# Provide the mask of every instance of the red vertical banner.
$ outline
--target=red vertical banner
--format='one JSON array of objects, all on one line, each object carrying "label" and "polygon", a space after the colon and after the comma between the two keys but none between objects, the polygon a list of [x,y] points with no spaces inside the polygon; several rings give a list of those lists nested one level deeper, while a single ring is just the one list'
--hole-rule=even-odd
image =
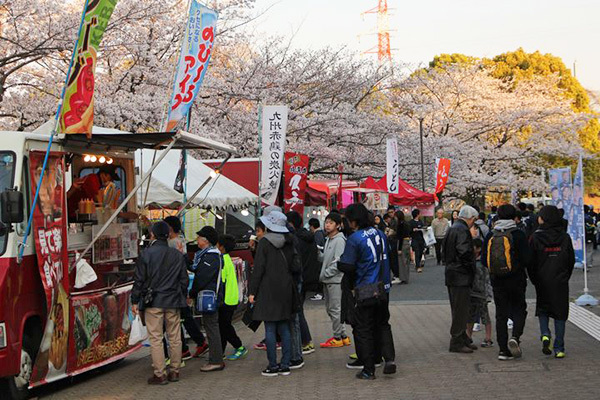
[{"label": "red vertical banner", "polygon": [[443,191],[447,183],[449,175],[451,160],[449,159],[441,158],[436,160],[437,166],[436,181],[435,194],[439,193]]},{"label": "red vertical banner", "polygon": [[343,165],[339,163],[338,167],[338,171],[339,175],[338,178],[337,199],[337,208],[339,209],[343,208],[342,203],[342,195],[343,175]]},{"label": "red vertical banner", "polygon": [[304,200],[307,182],[307,178],[309,163],[309,156],[302,154],[289,152],[285,152],[284,163],[284,175],[285,179],[284,198],[284,204],[285,212],[292,211],[296,211],[301,215],[303,215],[304,209]]},{"label": "red vertical banner", "polygon": [[[65,178],[64,153],[49,153],[47,168],[40,187],[39,198],[33,213],[34,228],[33,232],[40,275],[46,295],[47,317],[39,350],[37,355],[31,380],[32,385],[53,381],[64,376],[66,371],[69,329],[69,286],[68,261],[66,233],[67,219],[64,184]],[[45,153],[31,151],[30,156],[30,164],[32,188],[36,189],[42,171]]]}]

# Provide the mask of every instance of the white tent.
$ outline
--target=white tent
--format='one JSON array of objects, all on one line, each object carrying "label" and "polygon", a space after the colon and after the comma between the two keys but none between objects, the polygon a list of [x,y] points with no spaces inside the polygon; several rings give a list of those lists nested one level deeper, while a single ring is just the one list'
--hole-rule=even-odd
[{"label": "white tent", "polygon": [[[224,209],[229,206],[238,207],[245,207],[257,203],[258,199],[256,195],[224,176],[217,174],[202,190],[191,203],[205,208],[209,206],[214,209]],[[155,203],[162,205],[167,205],[176,201],[182,201],[182,195],[172,188],[179,168],[180,150],[171,150],[153,172],[150,182],[150,187],[147,195],[146,204]],[[187,192],[188,196],[192,195],[204,182],[210,175],[213,170],[202,162],[188,155],[187,160]],[[150,169],[155,151],[136,151],[135,158],[136,165],[145,174]],[[146,185],[143,186],[144,193],[137,198],[140,206],[146,194]],[[156,157],[158,158],[160,151]]]}]

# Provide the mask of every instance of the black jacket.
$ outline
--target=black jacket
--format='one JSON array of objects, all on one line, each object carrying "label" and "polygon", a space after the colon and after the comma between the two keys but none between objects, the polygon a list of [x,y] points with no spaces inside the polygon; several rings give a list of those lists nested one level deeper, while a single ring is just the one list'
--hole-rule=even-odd
[{"label": "black jacket", "polygon": [[[207,290],[211,290],[216,292],[218,275],[223,266],[221,253],[216,249],[211,249],[202,255],[197,264],[194,271],[195,275],[192,287],[190,291],[190,298],[195,299],[200,291]],[[222,282],[219,286],[218,300],[221,304],[224,294],[224,286]]]},{"label": "black jacket", "polygon": [[569,308],[569,282],[575,263],[575,256],[570,236],[564,232],[561,225],[547,229],[539,229],[533,234],[531,243],[533,252],[533,259],[528,270],[530,279],[536,288],[536,314],[544,313],[557,320],[567,320]]},{"label": "black jacket", "polygon": [[301,258],[302,266],[302,277],[303,285],[302,290],[305,292],[319,290],[320,287],[319,280],[321,265],[318,260],[318,250],[316,246],[314,235],[304,227],[295,232],[297,239],[297,248],[296,249]]},{"label": "black jacket", "polygon": [[472,236],[466,222],[459,219],[449,228],[443,242],[443,257],[445,264],[445,282],[446,286],[471,287],[473,282],[476,270],[474,249]]},{"label": "black jacket", "polygon": [[162,308],[181,308],[186,306],[186,297],[188,282],[189,280],[186,269],[187,264],[185,258],[182,253],[175,249],[169,247],[166,240],[157,240],[141,253],[138,258],[134,276],[134,283],[132,291],[131,298],[133,304],[138,304],[142,298],[143,293],[150,283],[153,295],[153,300],[149,307]]},{"label": "black jacket", "polygon": [[292,273],[300,268],[299,257],[294,248],[292,236],[274,233],[267,233],[258,243],[254,264],[249,284],[249,295],[255,295],[253,319],[259,321],[281,321],[290,319],[296,304],[298,294],[293,282]]}]

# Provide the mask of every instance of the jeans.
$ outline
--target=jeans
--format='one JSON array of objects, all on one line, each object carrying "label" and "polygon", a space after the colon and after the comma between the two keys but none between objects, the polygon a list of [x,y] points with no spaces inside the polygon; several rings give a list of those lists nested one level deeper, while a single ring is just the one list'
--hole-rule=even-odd
[{"label": "jeans", "polygon": [[[562,320],[558,320],[554,319],[555,331],[555,336],[554,343],[553,347],[555,352],[564,352],[565,349],[564,338],[566,327],[566,321]],[[551,332],[549,326],[549,316],[540,312],[538,316],[539,322],[541,335],[551,337]]]},{"label": "jeans", "polygon": [[303,306],[305,299],[306,294],[303,290],[302,283],[298,283],[298,288],[300,295],[300,299],[301,305],[299,313],[300,330],[302,343],[304,345],[308,344],[312,342],[312,338],[309,327],[304,314]]},{"label": "jeans", "polygon": [[470,287],[448,286],[448,290],[451,309],[452,320],[450,332],[451,336],[449,351],[457,351],[467,345],[471,342],[466,332],[470,309],[470,297],[471,289]]},{"label": "jeans", "polygon": [[297,313],[292,315],[290,322],[291,346],[291,361],[298,361],[303,360],[302,349],[302,343],[300,329],[299,314]]},{"label": "jeans", "polygon": [[496,313],[496,323],[497,339],[500,351],[508,352],[508,332],[507,323],[509,316],[513,321],[513,329],[512,336],[518,340],[523,333],[527,314],[527,306],[525,298],[527,281],[524,273],[519,273],[516,275],[492,279],[492,283]]},{"label": "jeans", "polygon": [[356,307],[356,323],[353,327],[353,330],[358,359],[363,362],[364,370],[371,373],[375,373],[375,364],[379,362],[382,355],[386,362],[395,361],[395,351],[391,327],[389,323],[389,299],[373,305]]},{"label": "jeans", "polygon": [[277,332],[281,336],[282,352],[282,357],[280,365],[281,368],[289,368],[291,357],[291,341],[289,320],[282,321],[264,321],[265,331],[265,341],[267,349],[267,356],[269,364],[269,368],[276,368],[278,363],[277,362],[276,337]]}]

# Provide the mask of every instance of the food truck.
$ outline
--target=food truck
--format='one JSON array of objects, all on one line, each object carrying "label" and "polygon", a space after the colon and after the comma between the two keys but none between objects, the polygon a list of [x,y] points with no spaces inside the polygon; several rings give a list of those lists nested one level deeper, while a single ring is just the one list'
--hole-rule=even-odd
[{"label": "food truck", "polygon": [[[130,297],[134,269],[143,229],[147,227],[138,215],[136,193],[144,184],[153,170],[171,149],[202,149],[226,153],[228,157],[236,153],[236,148],[185,132],[136,134],[107,130],[88,139],[84,134],[57,135],[50,145],[50,134],[0,131],[0,398],[24,399],[31,388],[109,364],[125,357],[139,348],[140,344],[129,346],[129,336],[132,318]],[[146,174],[137,177],[133,153],[139,149],[163,150]],[[47,162],[36,205],[32,207],[46,157]],[[96,278],[84,279],[83,272],[91,269]],[[33,222],[29,234],[25,237],[31,213]]]}]

